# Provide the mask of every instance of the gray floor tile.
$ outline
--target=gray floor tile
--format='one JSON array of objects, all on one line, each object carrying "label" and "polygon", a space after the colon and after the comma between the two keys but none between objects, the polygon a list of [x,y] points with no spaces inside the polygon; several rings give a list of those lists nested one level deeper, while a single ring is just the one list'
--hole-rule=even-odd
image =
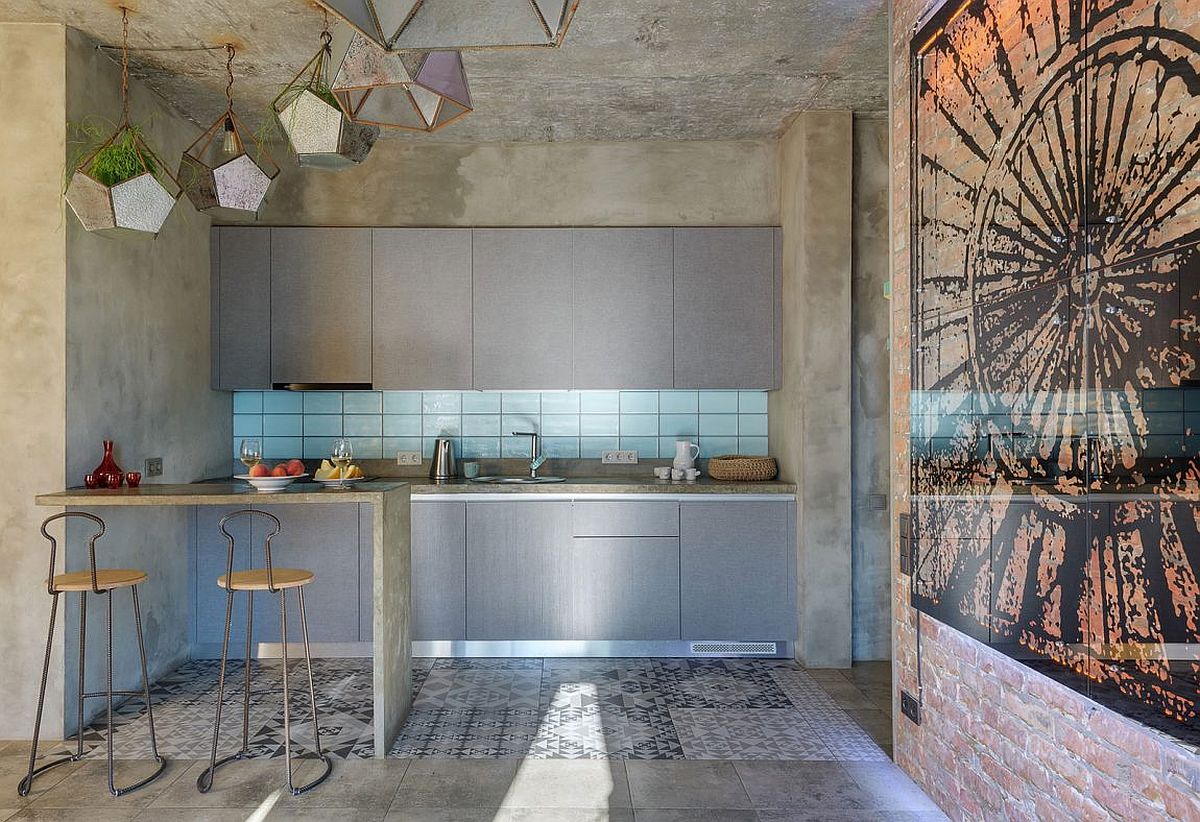
[{"label": "gray floor tile", "polygon": [[639,809],[635,811],[635,822],[757,822],[758,814],[751,810],[722,809],[718,810],[691,809],[687,810],[667,809]]},{"label": "gray floor tile", "polygon": [[732,764],[724,762],[670,761],[628,761],[626,765],[634,808],[688,809],[693,808],[728,809],[751,808],[750,800]]},{"label": "gray floor tile", "polygon": [[878,808],[870,795],[859,786],[839,762],[740,762],[735,764],[736,770],[754,807],[758,809],[786,809],[816,807],[829,811],[848,810],[866,810]]},{"label": "gray floor tile", "polygon": [[631,803],[625,765],[621,762],[598,760],[528,760],[521,763],[503,801],[503,806],[511,808],[557,808],[602,809],[631,808]]},{"label": "gray floor tile", "polygon": [[[308,808],[349,808],[378,811],[381,817],[390,808],[409,763],[405,760],[354,760],[350,761],[334,761],[331,775],[316,788],[298,797],[285,794],[275,804],[276,810],[302,810]],[[317,771],[310,776],[303,772],[297,775],[297,781],[319,775]],[[282,763],[277,760],[272,763],[282,767]]]},{"label": "gray floor tile", "polygon": [[[30,803],[29,807],[49,809],[102,808],[114,801],[129,809],[144,808],[170,788],[187,770],[186,762],[168,761],[164,772],[157,780],[131,793],[118,798],[112,797],[108,790],[106,763],[102,757],[83,762],[65,778]],[[157,766],[153,760],[117,760],[115,778],[118,786],[130,784],[150,775]]]},{"label": "gray floor tile", "polygon": [[469,808],[419,808],[405,807],[396,802],[384,818],[384,822],[495,822],[497,815],[497,811],[493,809]]},{"label": "gray floor tile", "polygon": [[877,744],[891,744],[892,736],[892,718],[882,711],[874,709],[847,709],[847,714],[862,728],[866,731]]},{"label": "gray floor tile", "polygon": [[848,762],[843,765],[850,777],[865,791],[872,796],[875,807],[897,810],[914,811],[938,811],[937,806],[908,775],[893,763]]},{"label": "gray floor tile", "polygon": [[635,822],[634,811],[628,808],[620,809],[540,808],[515,808],[501,810],[496,818],[495,822]]},{"label": "gray floor tile", "polygon": [[471,808],[492,809],[501,807],[517,775],[517,769],[521,763],[515,760],[425,760],[413,760],[406,770],[390,812],[415,808]]},{"label": "gray floor tile", "polygon": [[43,820],[57,822],[127,822],[136,818],[140,812],[138,808],[119,805],[123,798],[108,797],[113,806],[107,807],[65,808],[39,808],[32,806],[19,810],[9,818],[13,820]]},{"label": "gray floor tile", "polygon": [[942,822],[947,818],[939,812],[892,811],[866,810],[831,811],[819,808],[808,808],[804,809],[774,810],[759,811],[758,817],[759,822]]},{"label": "gray floor tile", "polygon": [[671,708],[671,716],[682,745],[685,758],[691,760],[744,760],[755,759],[778,760],[828,760],[834,758],[818,734],[799,711],[790,709],[703,709]]},{"label": "gray floor tile", "polygon": [[[44,795],[56,785],[81,767],[83,763],[69,763],[57,766],[35,778],[29,797],[20,797],[17,793],[17,787],[28,771],[28,752],[0,756],[0,800],[4,805],[19,808],[29,804]],[[39,759],[38,766],[50,761],[53,757]]]},{"label": "gray floor tile", "polygon": [[[267,802],[274,804],[282,800],[286,792],[286,776],[283,759],[252,759],[244,761],[232,761],[217,770],[211,791],[201,794],[196,787],[197,778],[207,766],[207,762],[192,762],[185,772],[165,791],[151,803],[150,808],[256,808]],[[313,761],[297,766],[294,779],[299,784],[315,776],[319,765]]]}]

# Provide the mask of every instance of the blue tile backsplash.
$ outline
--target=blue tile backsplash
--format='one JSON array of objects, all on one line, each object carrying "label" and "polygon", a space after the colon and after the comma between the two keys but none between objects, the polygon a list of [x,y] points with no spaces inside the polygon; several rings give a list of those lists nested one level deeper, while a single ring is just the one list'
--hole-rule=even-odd
[{"label": "blue tile backsplash", "polygon": [[358,459],[394,459],[396,451],[420,451],[429,458],[435,437],[446,436],[455,439],[456,453],[465,458],[527,457],[528,439],[508,435],[515,430],[535,430],[542,434],[544,452],[552,458],[599,458],[601,451],[619,448],[637,450],[641,459],[674,457],[676,439],[688,439],[700,445],[702,458],[725,453],[768,454],[766,391],[456,392],[332,392],[238,391],[233,398],[234,456],[243,437],[260,437],[267,461],[300,456],[310,460],[327,457],[334,437],[351,437]]}]

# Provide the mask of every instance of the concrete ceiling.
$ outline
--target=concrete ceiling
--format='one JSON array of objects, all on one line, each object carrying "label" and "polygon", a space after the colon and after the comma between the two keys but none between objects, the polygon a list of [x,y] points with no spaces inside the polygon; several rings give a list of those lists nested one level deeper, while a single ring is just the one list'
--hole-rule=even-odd
[{"label": "concrete ceiling", "polygon": [[[464,53],[476,111],[434,135],[389,132],[399,140],[505,141],[714,140],[771,137],[792,115],[801,110],[832,109],[878,112],[886,108],[887,87],[886,8],[884,0],[582,0],[563,48]],[[214,44],[230,37],[240,43],[237,62],[239,111],[248,122],[258,123],[278,89],[316,52],[322,14],[302,0],[140,0],[130,22],[132,47]],[[134,72],[191,120],[207,125],[223,109],[223,52],[159,52],[135,54]],[[101,0],[5,0],[0,21],[63,22],[106,44],[120,43],[120,14]]]}]

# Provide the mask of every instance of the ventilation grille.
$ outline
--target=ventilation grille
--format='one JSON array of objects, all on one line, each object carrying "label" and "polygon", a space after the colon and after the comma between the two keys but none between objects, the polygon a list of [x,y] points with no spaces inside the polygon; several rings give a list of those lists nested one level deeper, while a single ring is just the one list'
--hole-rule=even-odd
[{"label": "ventilation grille", "polygon": [[738,655],[775,655],[777,651],[777,643],[771,642],[693,642],[690,647],[691,653],[699,655],[713,655],[717,656]]}]

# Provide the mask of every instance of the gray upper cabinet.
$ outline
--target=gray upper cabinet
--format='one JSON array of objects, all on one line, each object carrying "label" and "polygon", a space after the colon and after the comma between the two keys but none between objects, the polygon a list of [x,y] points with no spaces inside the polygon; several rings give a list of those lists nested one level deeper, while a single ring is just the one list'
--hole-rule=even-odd
[{"label": "gray upper cabinet", "polygon": [[473,231],[474,278],[473,310],[474,324],[474,388],[479,389],[566,389],[572,387],[572,262],[570,229],[498,229]]},{"label": "gray upper cabinet", "polygon": [[776,360],[779,343],[776,313],[777,292],[775,231],[771,228],[674,228],[674,386],[685,389],[768,389],[777,387]]},{"label": "gray upper cabinet", "polygon": [[372,318],[371,229],[321,228],[272,228],[271,233],[271,382],[276,383],[372,383]]},{"label": "gray upper cabinet", "polygon": [[668,228],[618,228],[610,229],[575,229],[572,234],[574,389],[652,389],[673,387],[671,302],[672,298],[672,230]]},{"label": "gray upper cabinet", "polygon": [[412,505],[411,535],[412,555],[411,589],[412,593],[412,639],[417,640],[466,640],[466,502],[421,502]]},{"label": "gray upper cabinet", "polygon": [[472,290],[472,242],[470,229],[373,229],[373,288],[372,321],[373,387],[391,390],[470,390],[472,386],[472,319],[470,310]]},{"label": "gray upper cabinet", "polygon": [[796,635],[795,614],[794,503],[787,501],[691,501],[680,503],[681,605],[682,637],[691,640],[793,640]]},{"label": "gray upper cabinet", "polygon": [[251,227],[222,227],[213,229],[211,234],[212,272],[212,383],[214,388],[223,390],[266,389],[271,386],[271,244],[269,231]]}]

